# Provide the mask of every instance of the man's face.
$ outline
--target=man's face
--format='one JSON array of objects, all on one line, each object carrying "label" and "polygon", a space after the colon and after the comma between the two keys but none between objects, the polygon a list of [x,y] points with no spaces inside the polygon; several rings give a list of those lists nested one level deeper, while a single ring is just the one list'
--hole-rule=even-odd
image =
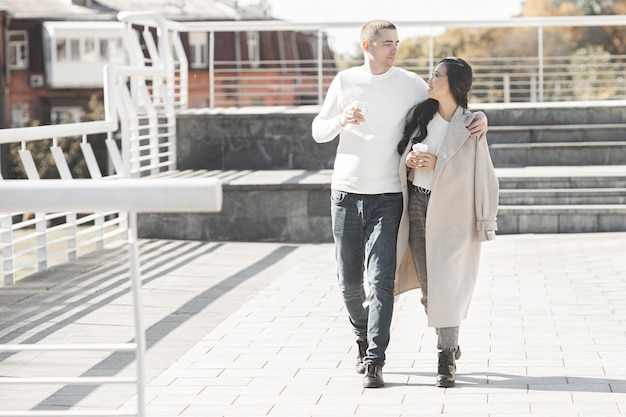
[{"label": "man's face", "polygon": [[385,72],[394,65],[395,59],[397,54],[399,41],[397,31],[393,29],[381,29],[376,39],[370,42],[368,41],[367,49],[370,65],[374,73],[379,74]]}]

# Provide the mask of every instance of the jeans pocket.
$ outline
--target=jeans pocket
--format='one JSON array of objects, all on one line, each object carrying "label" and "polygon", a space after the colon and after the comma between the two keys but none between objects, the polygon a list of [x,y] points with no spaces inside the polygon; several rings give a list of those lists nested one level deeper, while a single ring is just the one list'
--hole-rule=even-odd
[{"label": "jeans pocket", "polygon": [[333,189],[331,191],[331,203],[336,204],[341,204],[344,200],[346,196],[346,192]]},{"label": "jeans pocket", "polygon": [[397,200],[402,200],[403,196],[401,192],[395,192],[391,193],[382,193],[381,196],[386,200],[392,200],[390,201]]}]

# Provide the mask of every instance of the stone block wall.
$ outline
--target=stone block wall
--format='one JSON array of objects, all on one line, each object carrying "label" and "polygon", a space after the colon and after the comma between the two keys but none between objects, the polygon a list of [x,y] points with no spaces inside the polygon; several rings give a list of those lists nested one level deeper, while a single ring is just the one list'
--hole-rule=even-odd
[{"label": "stone block wall", "polygon": [[305,106],[296,108],[258,108],[209,110],[190,110],[177,116],[177,161],[179,169],[252,170],[306,169],[313,170],[332,168],[337,145],[337,140],[319,145],[313,140],[311,132],[311,123],[318,110],[318,106]]}]

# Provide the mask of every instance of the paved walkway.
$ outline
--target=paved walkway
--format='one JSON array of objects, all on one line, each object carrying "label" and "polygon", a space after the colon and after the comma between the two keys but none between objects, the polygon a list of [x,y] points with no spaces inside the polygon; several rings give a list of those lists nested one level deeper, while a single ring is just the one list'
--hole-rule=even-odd
[{"label": "paved walkway", "polygon": [[[626,233],[601,234],[507,235],[485,244],[479,282],[469,316],[461,330],[462,359],[458,362],[457,388],[435,389],[436,352],[434,332],[426,326],[417,291],[405,294],[397,301],[383,389],[362,389],[362,376],[353,373],[355,348],[336,285],[332,244],[304,245],[269,243],[219,243],[142,240],[143,310],[147,330],[148,416],[426,416],[493,417],[538,416],[596,417],[626,415]],[[126,252],[124,247],[109,250],[0,290],[0,343],[124,343],[133,339]],[[133,412],[136,401],[133,385],[81,386],[0,386],[0,410],[48,410],[59,409]],[[0,353],[0,376],[88,376],[133,375],[132,355],[106,352]]]}]

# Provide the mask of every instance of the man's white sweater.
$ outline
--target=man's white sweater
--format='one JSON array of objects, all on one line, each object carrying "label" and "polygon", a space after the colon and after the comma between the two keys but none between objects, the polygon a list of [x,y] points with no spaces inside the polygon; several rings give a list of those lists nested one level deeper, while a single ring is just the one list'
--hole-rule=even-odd
[{"label": "man's white sweater", "polygon": [[[315,141],[321,143],[332,141],[339,133],[339,140],[332,178],[332,188],[347,192],[359,194],[377,194],[402,191],[398,174],[399,155],[397,151],[397,144],[401,140],[407,114],[411,107],[427,98],[427,84],[414,73],[395,67],[379,75],[373,75],[363,66],[343,70],[338,73],[331,84],[321,110],[312,123],[312,134]],[[368,110],[364,115],[366,120],[359,125],[349,125],[342,127],[339,122],[343,110],[355,101],[368,102]]]}]

